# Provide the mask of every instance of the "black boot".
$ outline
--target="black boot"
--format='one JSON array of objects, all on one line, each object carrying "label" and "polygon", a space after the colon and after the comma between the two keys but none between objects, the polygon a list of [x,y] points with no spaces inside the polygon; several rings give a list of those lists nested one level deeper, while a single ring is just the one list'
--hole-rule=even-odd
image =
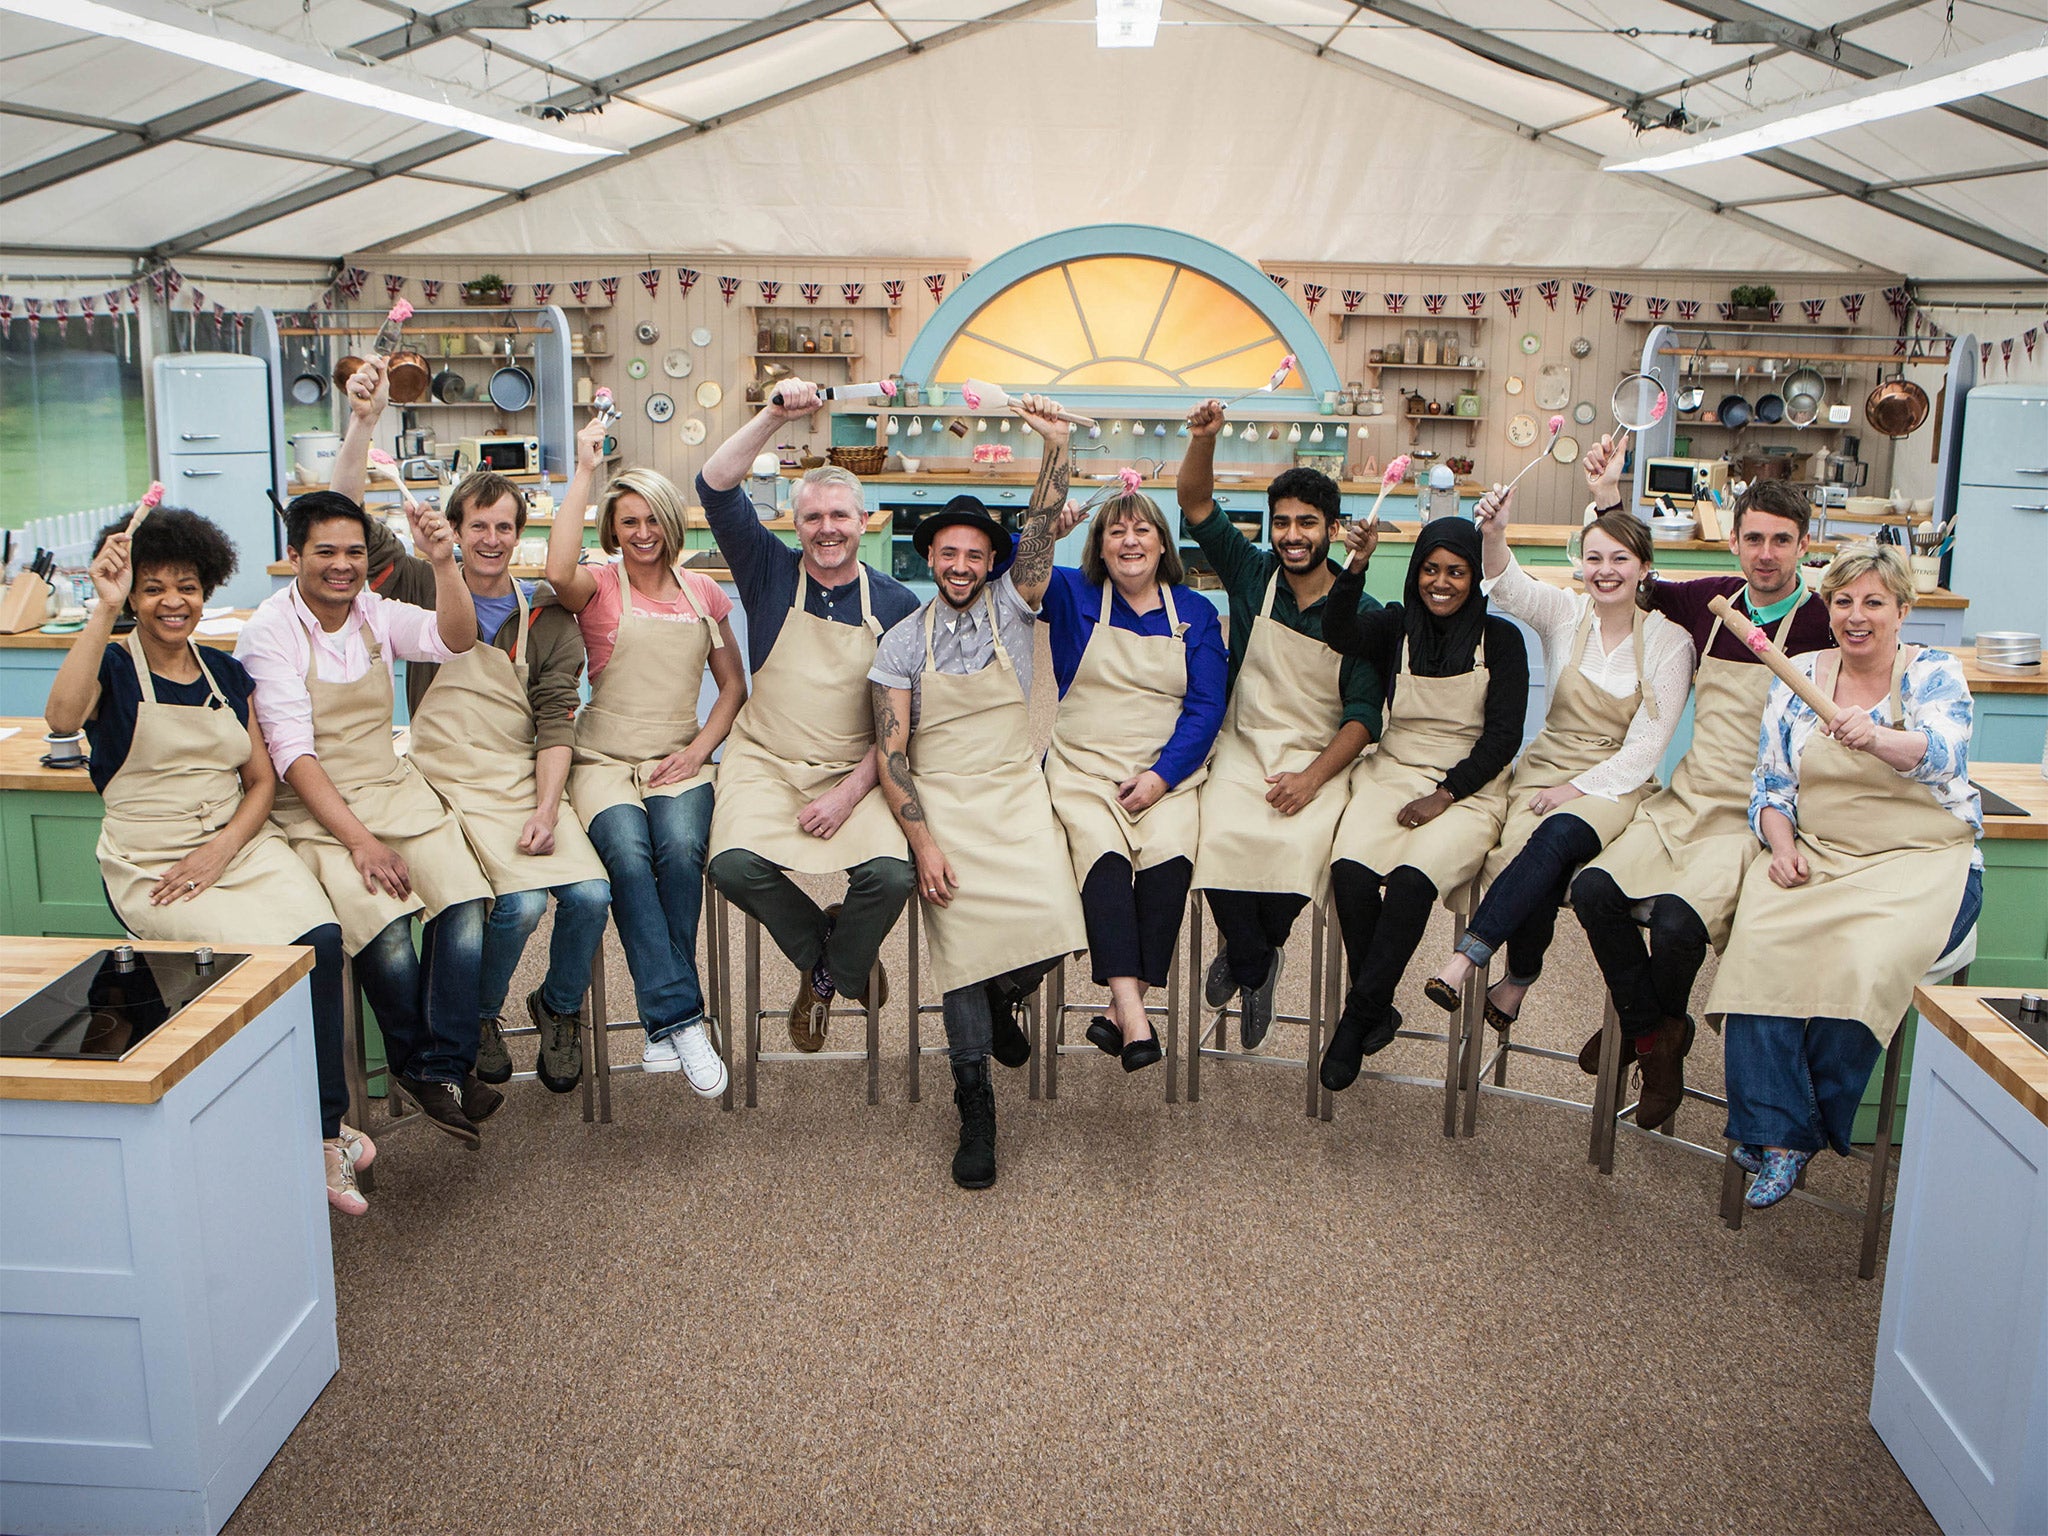
[{"label": "black boot", "polygon": [[996,1180],[994,1099],[986,1058],[968,1062],[954,1062],[952,1069],[956,1085],[954,1097],[961,1116],[960,1142],[951,1169],[955,1183],[965,1189],[989,1188]]},{"label": "black boot", "polygon": [[983,985],[991,1010],[992,1052],[997,1061],[1009,1068],[1021,1067],[1029,1061],[1032,1049],[1029,1037],[1017,1022],[1016,1014],[1023,1000],[1014,997],[997,981],[989,981]]},{"label": "black boot", "polygon": [[1344,1008],[1324,1055],[1319,1072],[1321,1084],[1332,1092],[1344,1091],[1356,1080],[1365,1056],[1377,1053],[1392,1041],[1401,1025],[1400,1013],[1390,1006],[1376,1013],[1363,999],[1361,989],[1353,987],[1347,996]]}]

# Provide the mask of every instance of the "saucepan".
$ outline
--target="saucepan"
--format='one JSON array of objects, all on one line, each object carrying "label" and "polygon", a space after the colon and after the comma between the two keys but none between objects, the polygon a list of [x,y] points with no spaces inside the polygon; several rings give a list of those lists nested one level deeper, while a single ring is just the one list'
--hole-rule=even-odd
[{"label": "saucepan", "polygon": [[432,375],[423,356],[416,351],[402,350],[391,355],[388,373],[390,399],[393,404],[405,405],[416,404],[428,398]]},{"label": "saucepan", "polygon": [[1755,407],[1755,415],[1758,423],[1768,425],[1776,425],[1784,420],[1786,413],[1785,400],[1777,393],[1767,393],[1759,398]]},{"label": "saucepan", "polygon": [[534,392],[534,380],[527,370],[515,363],[507,363],[494,372],[488,384],[488,395],[493,404],[503,411],[517,411],[532,403]]},{"label": "saucepan", "polygon": [[1873,428],[1894,439],[1909,436],[1926,423],[1930,410],[1930,402],[1924,390],[1916,383],[1906,378],[1903,363],[1897,377],[1879,382],[1865,399],[1864,413]]},{"label": "saucepan", "polygon": [[1721,424],[1732,429],[1737,429],[1747,426],[1753,418],[1754,414],[1748,401],[1740,395],[1730,394],[1721,399],[1716,409],[1716,414]]},{"label": "saucepan", "polygon": [[299,371],[289,384],[289,394],[295,403],[303,405],[316,405],[327,397],[329,386],[327,378],[318,371],[312,360],[309,347],[302,341],[297,348]]}]

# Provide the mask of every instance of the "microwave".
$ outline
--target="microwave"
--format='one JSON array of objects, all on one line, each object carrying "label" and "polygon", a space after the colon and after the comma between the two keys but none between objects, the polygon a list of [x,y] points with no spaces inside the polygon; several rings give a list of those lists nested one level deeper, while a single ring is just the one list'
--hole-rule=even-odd
[{"label": "microwave", "polygon": [[1730,465],[1725,461],[1670,457],[1655,457],[1645,460],[1644,501],[1652,502],[1661,497],[1670,499],[1674,504],[1691,507],[1698,492],[1703,490],[1726,491]]},{"label": "microwave", "polygon": [[458,442],[455,458],[455,473],[459,476],[477,469],[486,469],[509,475],[538,475],[542,468],[539,446],[536,437],[497,436],[493,437],[465,437]]}]

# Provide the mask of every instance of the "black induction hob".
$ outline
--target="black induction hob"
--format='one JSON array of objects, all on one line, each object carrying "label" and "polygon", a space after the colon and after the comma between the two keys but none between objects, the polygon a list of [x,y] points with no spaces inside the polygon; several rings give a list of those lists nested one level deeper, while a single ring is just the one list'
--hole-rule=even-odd
[{"label": "black induction hob", "polygon": [[217,953],[210,950],[145,951],[123,945],[109,951],[101,949],[0,1016],[0,1056],[119,1061],[249,957],[241,953]]},{"label": "black induction hob", "polygon": [[2048,1013],[2039,1008],[2025,1010],[2022,998],[1989,998],[1984,1001],[2015,1030],[2037,1047],[2048,1053]]}]

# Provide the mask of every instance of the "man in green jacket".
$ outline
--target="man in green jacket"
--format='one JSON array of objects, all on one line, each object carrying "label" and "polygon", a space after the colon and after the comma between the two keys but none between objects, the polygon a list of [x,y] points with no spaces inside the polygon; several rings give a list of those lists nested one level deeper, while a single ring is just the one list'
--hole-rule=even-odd
[{"label": "man in green jacket", "polygon": [[[525,1004],[539,1035],[536,1075],[553,1092],[570,1092],[581,1077],[580,1009],[609,911],[610,891],[601,862],[563,793],[571,763],[585,647],[578,625],[544,582],[515,582],[509,571],[527,516],[521,489],[499,474],[481,470],[461,480],[447,496],[444,513],[462,549],[462,577],[475,603],[480,644],[448,666],[406,665],[412,760],[457,818],[496,894],[483,943],[479,1001],[481,1024],[477,1077],[502,1084],[514,1070],[502,1033],[501,1016],[513,972],[553,893],[557,904],[547,975]],[[372,359],[349,381],[351,420],[334,475],[334,489],[360,502],[365,487],[370,439],[389,397],[382,359]],[[369,587],[389,599],[431,606],[432,569],[373,518],[369,538]]]}]

